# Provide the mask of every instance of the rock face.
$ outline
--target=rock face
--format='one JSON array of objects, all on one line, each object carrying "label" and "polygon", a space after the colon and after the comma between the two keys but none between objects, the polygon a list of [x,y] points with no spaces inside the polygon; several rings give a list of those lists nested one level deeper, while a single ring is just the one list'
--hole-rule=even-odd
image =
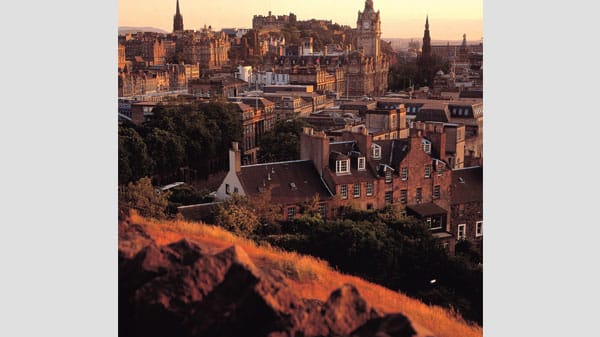
[{"label": "rock face", "polygon": [[[273,271],[264,274],[254,264],[242,248],[233,246],[215,254],[209,254],[199,245],[186,239],[166,246],[158,246],[139,228],[130,228],[122,231],[127,236],[120,236],[119,253],[119,335],[133,337],[184,337],[199,336],[222,337],[284,337],[351,336],[355,337],[380,336],[416,336],[417,334],[406,317],[400,314],[384,315],[378,312],[365,301],[354,286],[346,285],[332,292],[326,302],[302,299],[291,292],[286,286],[284,276]],[[127,240],[134,240],[138,245],[134,250]],[[139,242],[143,242],[147,245],[140,249]]]}]

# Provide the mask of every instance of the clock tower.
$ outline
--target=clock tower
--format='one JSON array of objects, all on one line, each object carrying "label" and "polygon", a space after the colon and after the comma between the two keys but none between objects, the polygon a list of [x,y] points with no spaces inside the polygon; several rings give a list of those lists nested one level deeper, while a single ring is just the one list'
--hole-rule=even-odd
[{"label": "clock tower", "polygon": [[375,12],[373,6],[373,0],[366,0],[363,12],[358,11],[357,28],[357,49],[362,51],[366,57],[371,57],[378,58],[380,54],[381,22],[380,19],[380,11]]}]

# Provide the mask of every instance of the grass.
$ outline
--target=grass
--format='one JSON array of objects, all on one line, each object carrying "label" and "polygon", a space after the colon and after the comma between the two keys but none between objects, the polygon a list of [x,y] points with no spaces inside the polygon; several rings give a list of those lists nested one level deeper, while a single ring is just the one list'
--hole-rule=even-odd
[{"label": "grass", "polygon": [[483,335],[483,328],[466,322],[454,312],[438,306],[427,305],[406,295],[366,281],[362,279],[333,270],[325,261],[313,257],[285,251],[268,245],[258,245],[253,241],[239,237],[219,227],[181,220],[157,221],[147,219],[133,213],[130,218],[131,222],[142,226],[159,245],[167,244],[186,238],[196,241],[204,247],[209,248],[215,253],[234,244],[243,248],[258,268],[267,273],[273,270],[278,270],[287,276],[287,282],[290,289],[299,296],[306,299],[317,299],[324,302],[332,291],[348,283],[353,284],[364,298],[375,308],[385,313],[401,312],[408,317],[415,325],[426,328],[437,337],[474,337]]}]

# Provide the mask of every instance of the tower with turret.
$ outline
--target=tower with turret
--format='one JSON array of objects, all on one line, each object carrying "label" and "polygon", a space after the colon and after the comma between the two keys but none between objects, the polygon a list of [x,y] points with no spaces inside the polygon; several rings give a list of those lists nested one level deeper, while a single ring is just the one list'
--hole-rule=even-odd
[{"label": "tower with turret", "polygon": [[365,56],[377,58],[380,54],[381,24],[380,14],[379,10],[375,13],[372,0],[366,0],[363,12],[358,11],[357,26],[357,50],[362,50]]}]

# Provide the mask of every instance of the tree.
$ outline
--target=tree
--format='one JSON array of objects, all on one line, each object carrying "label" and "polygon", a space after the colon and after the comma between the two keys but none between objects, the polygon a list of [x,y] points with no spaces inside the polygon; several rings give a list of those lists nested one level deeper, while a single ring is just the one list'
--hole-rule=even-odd
[{"label": "tree", "polygon": [[146,143],[148,147],[148,151],[155,163],[156,172],[162,177],[170,175],[177,172],[178,169],[184,164],[185,152],[182,138],[170,132],[156,128],[154,128],[146,137]]},{"label": "tree", "polygon": [[119,216],[122,218],[128,215],[130,210],[133,209],[139,212],[139,214],[146,217],[160,219],[165,218],[168,202],[169,192],[164,192],[160,193],[152,186],[151,179],[147,177],[143,177],[136,182],[131,182],[123,189],[119,191]]},{"label": "tree", "polygon": [[309,124],[300,119],[291,119],[293,120],[282,121],[278,122],[272,130],[268,132],[260,139],[259,144],[260,149],[258,153],[259,162],[271,162],[295,160],[299,159],[300,155],[300,136],[303,127],[309,126]]},{"label": "tree", "polygon": [[243,237],[248,237],[252,235],[259,226],[260,224],[257,217],[249,205],[247,198],[234,194],[233,197],[222,204],[217,208],[215,220],[215,224]]},{"label": "tree", "polygon": [[154,162],[150,157],[145,142],[135,129],[130,127],[119,127],[118,150],[118,177],[119,185],[123,185],[136,180],[153,172]]}]

